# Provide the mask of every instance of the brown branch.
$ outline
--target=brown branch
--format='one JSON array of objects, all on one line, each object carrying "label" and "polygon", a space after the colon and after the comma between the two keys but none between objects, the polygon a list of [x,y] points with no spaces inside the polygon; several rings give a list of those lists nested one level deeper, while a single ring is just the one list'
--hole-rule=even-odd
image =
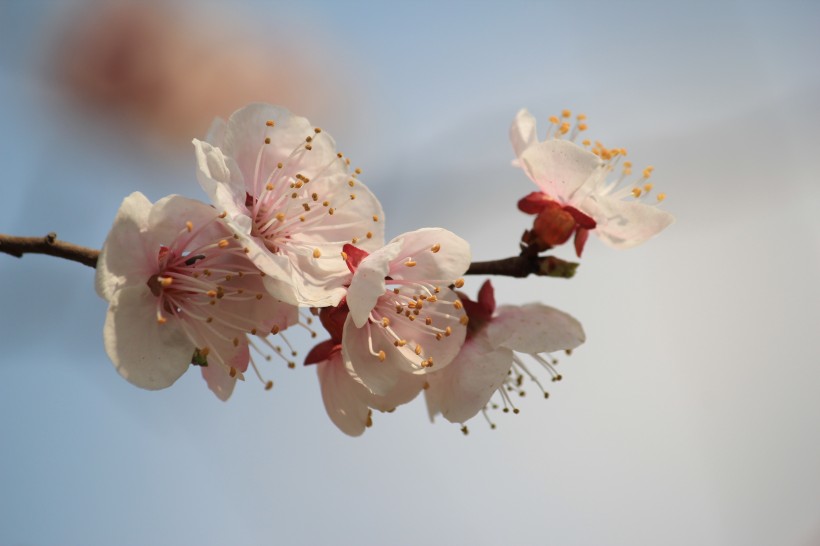
[{"label": "brown branch", "polygon": [[0,252],[20,258],[25,254],[45,254],[81,263],[95,269],[99,254],[99,250],[80,246],[57,240],[57,234],[52,232],[44,237],[20,237],[0,234]]},{"label": "brown branch", "polygon": [[[565,278],[572,278],[579,264],[562,260],[553,256],[540,256],[524,253],[519,256],[496,260],[472,263],[466,274],[471,275],[489,275],[508,276],[522,278],[531,275]],[[24,254],[44,254],[78,262],[93,268],[96,267],[99,251],[95,249],[80,246],[57,240],[57,235],[53,232],[43,237],[19,237],[0,234],[0,252],[21,258]]]},{"label": "brown branch", "polygon": [[564,278],[572,278],[579,264],[562,260],[553,256],[540,256],[523,254],[519,256],[496,260],[472,263],[466,274],[471,275],[493,275],[508,276],[520,278],[526,277],[531,274],[539,276],[544,276]]}]

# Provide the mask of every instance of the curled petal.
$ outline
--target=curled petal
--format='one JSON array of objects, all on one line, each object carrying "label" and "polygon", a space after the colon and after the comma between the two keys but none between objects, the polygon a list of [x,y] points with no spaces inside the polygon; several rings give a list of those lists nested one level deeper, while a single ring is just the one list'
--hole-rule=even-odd
[{"label": "curled petal", "polygon": [[392,242],[369,255],[360,262],[356,272],[353,276],[348,290],[347,301],[354,322],[358,328],[362,327],[366,322],[370,313],[377,301],[385,292],[385,278],[389,273],[390,263],[401,249],[399,244]]},{"label": "curled petal", "polygon": [[573,349],[585,341],[585,335],[581,323],[568,314],[548,306],[536,303],[521,306],[502,306],[497,309],[497,314],[488,325],[486,331],[488,340],[492,347],[504,347],[518,352],[534,354]]},{"label": "curled petal", "polygon": [[510,139],[516,156],[520,157],[524,150],[536,143],[537,143],[536,120],[529,111],[525,109],[520,109],[510,127]]}]

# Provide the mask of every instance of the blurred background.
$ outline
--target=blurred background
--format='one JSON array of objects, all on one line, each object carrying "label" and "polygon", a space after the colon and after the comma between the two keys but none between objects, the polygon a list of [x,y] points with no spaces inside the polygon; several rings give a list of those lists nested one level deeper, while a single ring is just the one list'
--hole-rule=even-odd
[{"label": "blurred background", "polygon": [[[510,256],[531,219],[515,210],[515,201],[535,187],[514,167],[506,130],[518,108],[527,106],[541,121],[565,108],[588,114],[591,137],[628,149],[636,168],[655,165],[654,182],[679,220],[661,236],[634,250],[615,252],[591,238],[576,279],[494,279],[499,303],[543,302],[568,311],[583,322],[589,341],[559,365],[565,381],[553,386],[549,401],[535,396],[518,400],[520,415],[497,415],[494,431],[478,416],[466,437],[444,420],[430,425],[421,399],[389,415],[378,414],[363,438],[346,438],[325,416],[314,369],[272,364],[267,373],[278,385],[269,393],[253,380],[239,386],[228,404],[217,401],[195,369],[164,392],[141,391],[119,378],[103,350],[101,334],[106,305],[93,290],[93,270],[44,256],[0,257],[0,372],[0,545],[216,544],[484,544],[807,546],[820,544],[820,321],[817,146],[820,123],[820,5],[816,2],[428,2],[127,2],[0,0],[0,233],[37,236],[55,230],[63,240],[100,248],[122,198],[138,189],[154,200],[172,192],[205,199],[195,180],[190,138],[204,135],[211,120],[255,99],[282,104],[328,130],[384,204],[389,237],[424,226],[449,227],[472,242],[475,260]],[[470,277],[467,287],[474,293],[483,279]],[[294,335],[302,355],[312,345]],[[572,259],[570,246],[557,254]]]}]

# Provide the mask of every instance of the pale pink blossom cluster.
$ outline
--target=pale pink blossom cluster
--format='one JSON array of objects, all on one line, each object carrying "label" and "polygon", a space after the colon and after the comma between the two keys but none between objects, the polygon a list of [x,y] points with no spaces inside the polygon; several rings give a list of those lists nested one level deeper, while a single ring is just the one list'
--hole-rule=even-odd
[{"label": "pale pink blossom cluster", "polygon": [[[570,315],[538,303],[521,306],[496,306],[492,285],[485,281],[475,302],[460,291],[472,260],[468,242],[443,228],[421,228],[384,242],[384,214],[380,203],[325,132],[283,108],[256,103],[236,111],[227,122],[216,121],[206,141],[194,140],[198,179],[212,204],[173,195],[152,203],[139,192],[125,198],[97,263],[96,291],[110,303],[103,332],[106,350],[119,373],[133,384],[150,390],[170,387],[192,364],[199,367],[211,391],[225,401],[250,367],[268,389],[273,387],[261,363],[279,356],[293,368],[296,352],[282,332],[297,324],[316,338],[312,325],[316,316],[330,336],[309,351],[304,363],[316,366],[324,405],[332,421],[346,434],[359,435],[372,423],[372,410],[390,412],[424,392],[429,414],[461,424],[492,407],[516,410],[510,395],[523,392],[522,382],[531,381],[547,394],[534,369],[546,370],[553,380],[559,379],[552,353],[574,349],[586,339],[580,323]],[[520,201],[519,208],[539,217],[522,242],[522,253],[537,252],[563,242],[574,232],[579,255],[588,232],[594,230],[607,243],[621,247],[636,245],[669,224],[671,217],[656,208],[621,199],[627,195],[604,181],[616,162],[596,148],[589,152],[567,139],[536,140],[533,118],[522,110],[513,124],[512,139],[518,163],[541,190]]]}]

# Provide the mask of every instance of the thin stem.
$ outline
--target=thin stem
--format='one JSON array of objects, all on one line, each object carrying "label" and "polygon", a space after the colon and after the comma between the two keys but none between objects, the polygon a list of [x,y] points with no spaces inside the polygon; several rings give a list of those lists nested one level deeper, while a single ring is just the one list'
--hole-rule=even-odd
[{"label": "thin stem", "polygon": [[0,252],[20,258],[25,254],[45,254],[77,262],[95,268],[99,254],[99,250],[80,246],[57,240],[57,234],[52,232],[43,237],[20,237],[0,234]]}]

